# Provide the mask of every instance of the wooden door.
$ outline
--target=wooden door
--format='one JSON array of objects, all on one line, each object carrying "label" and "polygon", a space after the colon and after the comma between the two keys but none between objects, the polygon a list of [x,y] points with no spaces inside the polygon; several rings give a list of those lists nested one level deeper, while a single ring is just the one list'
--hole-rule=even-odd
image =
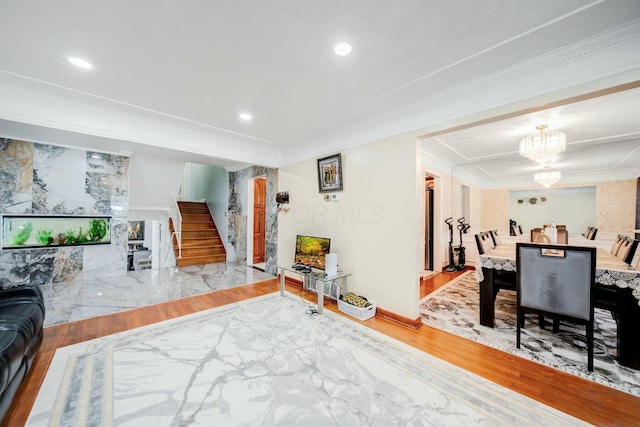
[{"label": "wooden door", "polygon": [[265,262],[265,253],[266,243],[265,239],[266,231],[266,178],[256,178],[254,181],[254,195],[253,248],[253,264]]}]

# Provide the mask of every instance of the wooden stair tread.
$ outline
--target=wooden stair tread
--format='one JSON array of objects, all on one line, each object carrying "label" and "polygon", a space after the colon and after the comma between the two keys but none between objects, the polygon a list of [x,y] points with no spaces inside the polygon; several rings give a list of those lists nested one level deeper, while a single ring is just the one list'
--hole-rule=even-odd
[{"label": "wooden stair tread", "polygon": [[[181,244],[182,249],[186,248],[209,247],[215,246],[213,247],[224,247],[223,242],[214,241],[213,239],[209,240],[204,240],[200,239],[192,241],[188,240],[182,239]],[[177,247],[177,241],[174,241],[174,246]]]},{"label": "wooden stair tread", "polygon": [[199,256],[197,257],[179,258],[177,261],[178,266],[183,266],[203,264],[213,263],[218,262],[222,262],[226,261],[226,254],[224,255]]}]

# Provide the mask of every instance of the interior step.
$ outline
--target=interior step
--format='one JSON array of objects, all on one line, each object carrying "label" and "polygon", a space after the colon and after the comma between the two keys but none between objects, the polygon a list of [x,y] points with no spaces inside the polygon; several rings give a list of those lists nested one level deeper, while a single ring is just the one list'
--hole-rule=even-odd
[{"label": "interior step", "polygon": [[216,229],[198,229],[194,230],[182,230],[182,237],[183,243],[185,240],[200,239],[212,239],[219,238],[219,235]]},{"label": "interior step", "polygon": [[208,206],[204,203],[194,202],[178,202],[179,207],[181,215],[203,213],[208,214],[209,212]]},{"label": "interior step", "polygon": [[210,221],[202,222],[183,222],[182,224],[182,228],[183,232],[189,230],[202,230],[211,229],[215,230],[215,227],[212,220],[208,220]]},{"label": "interior step", "polygon": [[[214,246],[218,246],[223,247],[222,243],[219,239],[209,238],[205,238],[185,239],[184,236],[181,241],[181,245],[183,249],[188,248],[205,247]],[[177,248],[177,239],[174,239],[174,247]]]},{"label": "interior step", "polygon": [[205,213],[199,213],[181,214],[182,218],[182,223],[197,222],[211,222],[211,217],[208,211]]},{"label": "interior step", "polygon": [[203,256],[218,255],[225,255],[224,247],[220,246],[209,246],[207,247],[195,247],[191,248],[187,247],[183,247],[181,253],[183,258],[199,257]]},{"label": "interior step", "polygon": [[186,258],[184,257],[177,260],[178,266],[183,266],[204,264],[220,262],[226,262],[226,255],[212,255],[210,256],[190,257]]}]

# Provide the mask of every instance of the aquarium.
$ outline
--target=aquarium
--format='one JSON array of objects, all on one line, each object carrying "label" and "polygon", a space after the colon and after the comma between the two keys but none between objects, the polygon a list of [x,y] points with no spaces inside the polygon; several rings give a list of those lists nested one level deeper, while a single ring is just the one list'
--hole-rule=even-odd
[{"label": "aquarium", "polygon": [[2,214],[2,249],[13,249],[89,245],[111,244],[111,216],[76,216],[54,215],[24,215]]}]

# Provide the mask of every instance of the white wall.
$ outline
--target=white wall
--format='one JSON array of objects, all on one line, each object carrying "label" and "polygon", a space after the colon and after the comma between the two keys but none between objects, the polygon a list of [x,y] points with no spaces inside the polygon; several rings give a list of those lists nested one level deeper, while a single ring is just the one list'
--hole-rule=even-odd
[{"label": "white wall", "polygon": [[[614,235],[621,234],[632,234],[635,227],[635,217],[637,184],[635,179],[621,180],[601,182],[587,182],[580,185],[559,185],[555,187],[559,189],[585,187],[595,187],[595,226],[599,228],[598,235],[610,234]],[[481,190],[483,199],[482,230],[494,229],[503,230],[504,227],[508,227],[508,221],[511,215],[509,204],[509,194],[514,191],[534,190],[537,194],[542,195],[547,194],[544,190],[529,188],[505,188]],[[578,230],[569,230],[570,233],[581,234],[585,228]],[[555,219],[555,212],[552,214],[556,223],[561,223]]]},{"label": "white wall", "polygon": [[129,191],[130,209],[144,210],[148,208],[171,208],[175,204],[174,199],[178,194],[183,178],[185,162],[169,158],[153,156],[146,153],[142,154],[134,153],[130,158],[130,174]]},{"label": "white wall", "polygon": [[[533,190],[525,191],[511,191],[509,198],[509,216],[521,226],[525,234],[533,228],[541,227],[552,222],[566,225],[569,234],[579,234],[584,232],[588,226],[596,226],[596,186],[587,187]],[[533,204],[529,203],[526,198],[536,197],[537,202]],[[545,197],[547,201],[541,202],[540,197]],[[523,203],[518,203],[519,199]]]},{"label": "white wall", "polygon": [[160,241],[159,265],[162,267],[175,265],[175,258],[171,245],[171,237],[168,226],[169,217],[176,214],[174,197],[177,197],[184,174],[185,162],[163,157],[134,153],[130,158],[129,197],[130,207],[129,220],[159,221]]},{"label": "white wall", "polygon": [[290,191],[290,211],[279,213],[278,259],[281,266],[293,264],[296,234],[305,234],[332,238],[331,250],[338,254],[339,268],[353,274],[348,279],[348,289],[376,301],[380,308],[411,319],[418,318],[419,288],[419,263],[423,261],[418,246],[418,230],[423,219],[417,211],[422,203],[424,181],[418,155],[416,138],[404,135],[359,146],[341,152],[344,172],[344,191],[338,193],[338,201],[326,202],[318,191],[316,158],[285,166],[279,170],[278,191]]}]

